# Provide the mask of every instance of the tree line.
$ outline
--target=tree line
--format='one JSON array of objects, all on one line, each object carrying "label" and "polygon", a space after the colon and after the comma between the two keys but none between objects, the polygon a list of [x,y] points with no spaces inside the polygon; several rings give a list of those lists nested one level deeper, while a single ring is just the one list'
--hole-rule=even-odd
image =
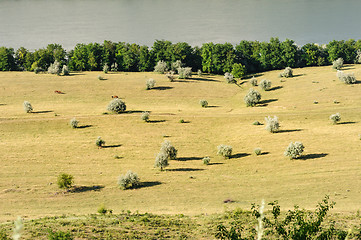
[{"label": "tree line", "polygon": [[185,42],[172,43],[166,40],[156,40],[151,47],[121,42],[104,41],[103,44],[96,43],[82,44],[77,44],[74,49],[67,51],[59,44],[50,44],[45,48],[30,51],[23,47],[16,50],[12,48],[0,47],[0,71],[33,71],[37,69],[47,70],[55,60],[62,65],[67,65],[70,71],[101,71],[105,65],[112,66],[114,70],[134,72],[143,71],[153,71],[158,61],[165,61],[170,67],[172,62],[179,60],[186,66],[191,67],[193,71],[201,70],[209,73],[222,74],[226,72],[231,72],[235,64],[240,64],[245,67],[248,73],[253,73],[289,67],[319,66],[328,65],[339,58],[343,58],[345,63],[361,62],[361,40],[356,41],[352,39],[346,41],[342,40],[338,41],[334,40],[324,45],[310,43],[298,47],[293,40],[287,39],[283,42],[276,38],[271,38],[269,42],[249,41],[243,40],[235,46],[229,43],[205,43],[200,47],[193,47]]}]

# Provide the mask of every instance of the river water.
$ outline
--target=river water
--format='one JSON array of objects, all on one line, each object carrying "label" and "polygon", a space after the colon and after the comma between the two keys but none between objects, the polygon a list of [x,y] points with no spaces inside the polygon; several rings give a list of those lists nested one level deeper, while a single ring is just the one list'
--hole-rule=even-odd
[{"label": "river water", "polygon": [[23,46],[31,50],[45,47],[50,43],[61,43],[65,49],[71,49],[78,43],[103,42],[104,40],[119,41],[151,46],[155,39],[162,39],[178,42],[184,41],[194,46],[209,42],[221,43],[228,42],[236,45],[241,40],[250,40],[269,41],[270,37],[278,36],[282,41],[287,38],[295,40],[297,44],[302,45],[306,43],[327,43],[332,40],[361,39],[361,0],[209,0],[0,0],[0,46],[17,48]]}]

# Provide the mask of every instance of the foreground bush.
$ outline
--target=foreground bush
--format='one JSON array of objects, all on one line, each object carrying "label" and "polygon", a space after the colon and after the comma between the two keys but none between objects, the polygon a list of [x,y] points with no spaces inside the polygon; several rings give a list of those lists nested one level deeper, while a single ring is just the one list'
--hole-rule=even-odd
[{"label": "foreground bush", "polygon": [[335,69],[340,70],[343,66],[344,61],[343,58],[339,58],[331,63],[334,64],[331,66]]},{"label": "foreground bush", "polygon": [[64,189],[68,189],[72,187],[73,183],[73,176],[69,174],[63,173],[62,173],[58,176],[57,183],[59,187],[59,188]]},{"label": "foreground bush", "polygon": [[119,176],[118,181],[118,187],[124,190],[126,189],[135,188],[139,186],[140,184],[140,180],[137,174],[129,170],[125,175],[123,175]]},{"label": "foreground bush", "polygon": [[70,124],[72,128],[77,128],[78,126],[79,121],[74,118],[73,117],[70,121]]},{"label": "foreground bush", "polygon": [[177,69],[179,75],[178,78],[180,79],[184,79],[191,78],[192,74],[192,70],[191,72],[192,68],[190,67],[182,67]]},{"label": "foreground bush", "polygon": [[344,73],[343,71],[339,71],[338,69],[336,76],[337,74],[338,79],[346,84],[355,84],[357,81],[353,73]]},{"label": "foreground bush", "polygon": [[262,90],[266,91],[270,90],[271,86],[271,81],[270,81],[266,79],[265,79],[261,81],[259,85],[262,89]]},{"label": "foreground bush", "polygon": [[236,82],[233,75],[231,73],[227,72],[224,74],[224,77],[227,83],[235,83]]},{"label": "foreground bush", "polygon": [[261,155],[262,153],[262,152],[261,148],[256,148],[255,147],[254,152],[256,155]]},{"label": "foreground bush", "polygon": [[146,90],[150,90],[151,89],[155,86],[156,82],[154,79],[151,78],[147,80],[146,83]]},{"label": "foreground bush", "polygon": [[210,157],[205,157],[201,160],[203,160],[203,164],[208,165],[210,164]]},{"label": "foreground bush", "polygon": [[107,110],[112,111],[110,112],[119,113],[117,114],[124,112],[126,110],[126,106],[125,102],[124,102],[120,99],[118,98],[116,98],[112,100],[108,105]]},{"label": "foreground bush", "polygon": [[199,102],[202,107],[204,108],[208,107],[208,101],[203,99],[204,100],[200,100],[200,102]]},{"label": "foreground bush", "polygon": [[295,159],[299,158],[302,154],[304,150],[304,145],[300,142],[295,142],[294,144],[292,141],[286,149],[284,153],[284,155],[290,158],[291,159]]},{"label": "foreground bush", "polygon": [[154,68],[154,72],[162,73],[162,74],[166,72],[168,68],[167,67],[167,63],[161,60],[160,62],[159,60]]},{"label": "foreground bush", "polygon": [[244,100],[247,106],[249,106],[253,107],[258,103],[259,103],[261,98],[261,94],[257,91],[251,88],[244,98]]},{"label": "foreground bush", "polygon": [[222,145],[224,144],[220,145],[217,148],[218,152],[217,150],[217,155],[220,155],[224,157],[225,158],[230,158],[230,157],[232,154],[232,150],[233,150],[232,146],[226,145]]},{"label": "foreground bush", "polygon": [[279,123],[277,115],[276,117],[275,115],[272,119],[272,117],[269,116],[265,118],[266,125],[265,129],[270,132],[273,133],[277,132],[278,131],[280,126]]},{"label": "foreground bush", "polygon": [[102,148],[104,146],[105,142],[106,141],[102,140],[100,136],[96,139],[95,143],[97,147],[98,146],[100,148]]},{"label": "foreground bush", "polygon": [[29,103],[31,102],[25,101],[24,100],[23,107],[25,112],[29,113],[33,111],[33,108],[31,104]]},{"label": "foreground bush", "polygon": [[333,124],[337,124],[341,119],[341,117],[339,113],[335,113],[337,114],[333,114],[328,118],[333,121]]},{"label": "foreground bush", "polygon": [[142,112],[141,117],[142,120],[146,122],[149,122],[149,114],[150,116],[149,112],[145,111],[146,112]]},{"label": "foreground bush", "polygon": [[282,77],[288,78],[293,77],[293,72],[292,68],[288,67],[286,67],[282,73],[279,75]]}]

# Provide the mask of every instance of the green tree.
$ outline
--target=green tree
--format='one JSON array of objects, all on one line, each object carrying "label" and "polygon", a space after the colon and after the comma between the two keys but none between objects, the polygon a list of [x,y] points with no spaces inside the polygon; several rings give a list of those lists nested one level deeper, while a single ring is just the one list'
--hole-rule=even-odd
[{"label": "green tree", "polygon": [[8,71],[15,70],[16,68],[14,54],[14,49],[10,48],[2,47],[0,47],[0,70],[3,71]]},{"label": "green tree", "polygon": [[242,78],[246,73],[246,69],[242,64],[234,63],[232,68],[232,72],[231,72],[234,77],[237,78]]},{"label": "green tree", "polygon": [[154,63],[152,60],[152,58],[149,50],[147,46],[141,46],[139,50],[139,61],[138,70],[141,71],[151,71],[154,67]]},{"label": "green tree", "polygon": [[103,51],[102,56],[102,61],[103,65],[107,64],[108,66],[112,66],[113,63],[115,63],[115,58],[116,44],[110,41],[105,40],[102,46]]},{"label": "green tree", "polygon": [[328,43],[326,47],[326,51],[328,52],[328,61],[331,62],[335,61],[339,58],[343,58],[344,62],[347,63],[353,63],[356,55],[355,42],[353,39],[351,39],[347,41],[341,40],[343,41],[338,41],[334,40]]},{"label": "green tree", "polygon": [[72,70],[80,71],[87,70],[89,69],[88,64],[88,55],[87,46],[84,44],[77,44],[71,54],[71,61],[69,65],[70,65]]},{"label": "green tree", "polygon": [[27,69],[26,64],[26,59],[27,55],[29,52],[26,48],[22,47],[21,47],[16,51],[15,56],[15,61],[17,66],[22,69]]},{"label": "green tree", "polygon": [[162,40],[156,40],[153,44],[151,51],[152,58],[153,58],[155,63],[162,60],[168,63],[168,65],[171,61],[171,55],[169,50],[172,49],[172,44],[170,41]]},{"label": "green tree", "polygon": [[300,60],[298,48],[295,44],[293,40],[285,39],[287,40],[281,43],[281,47],[282,53],[281,51],[281,56],[283,67],[295,67],[300,64]]}]

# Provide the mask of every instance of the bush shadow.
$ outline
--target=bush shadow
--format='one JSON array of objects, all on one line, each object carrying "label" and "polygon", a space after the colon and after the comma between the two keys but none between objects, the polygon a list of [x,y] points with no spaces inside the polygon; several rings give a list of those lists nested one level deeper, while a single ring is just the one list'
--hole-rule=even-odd
[{"label": "bush shadow", "polygon": [[307,160],[321,158],[325,157],[329,154],[325,153],[318,153],[314,154],[311,154],[303,155],[298,159],[301,160]]},{"label": "bush shadow", "polygon": [[204,169],[196,168],[177,168],[175,169],[168,169],[165,171],[178,172],[187,172],[200,171],[204,171]]},{"label": "bush shadow", "polygon": [[302,129],[293,129],[291,130],[278,130],[277,133],[284,133],[295,132],[302,131]]},{"label": "bush shadow", "polygon": [[221,82],[219,80],[204,78],[193,78],[193,77],[188,80],[191,80],[199,81],[214,82]]},{"label": "bush shadow", "polygon": [[270,154],[270,152],[263,152],[259,155],[266,155]]},{"label": "bush shadow", "polygon": [[4,106],[8,104],[0,104],[0,106]]},{"label": "bush shadow", "polygon": [[210,163],[207,165],[223,165],[225,163]]},{"label": "bush shadow", "polygon": [[148,120],[148,123],[157,123],[166,122],[166,120]]},{"label": "bush shadow", "polygon": [[205,108],[217,108],[221,106],[218,106],[214,105],[210,105]]},{"label": "bush shadow", "polygon": [[36,114],[47,113],[54,112],[52,111],[32,111],[34,112],[30,112]]},{"label": "bush shadow", "polygon": [[204,158],[202,157],[179,157],[181,158],[177,158],[176,160],[181,161],[186,161],[197,160],[201,160]]},{"label": "bush shadow", "polygon": [[336,125],[342,125],[353,124],[358,123],[353,121],[349,121],[347,122],[341,122]]},{"label": "bush shadow", "polygon": [[[137,110],[127,110],[129,111],[125,111],[121,113],[125,114],[140,113],[142,113],[146,111]],[[149,113],[151,113],[151,111],[147,111]]]},{"label": "bush shadow", "polygon": [[279,100],[277,99],[269,99],[265,100],[261,100],[256,106],[262,107],[267,106],[268,106],[268,103],[275,102]]},{"label": "bush shadow", "polygon": [[163,91],[161,90],[166,90],[173,89],[173,87],[165,86],[161,86],[157,87],[154,87],[150,89],[158,90]]},{"label": "bush shadow", "polygon": [[259,73],[257,74],[248,75],[243,77],[242,78],[242,79],[247,80],[248,79],[252,79],[253,77],[257,78],[255,77],[260,77],[264,75]]},{"label": "bush shadow", "polygon": [[306,75],[307,74],[295,74],[297,75],[293,75],[293,77],[298,77]]},{"label": "bush shadow", "polygon": [[148,181],[146,182],[141,182],[139,186],[136,187],[137,189],[151,187],[161,185],[162,183],[158,181]]},{"label": "bush shadow", "polygon": [[81,126],[76,127],[80,129],[92,127],[94,125],[83,125]]},{"label": "bush shadow", "polygon": [[269,91],[274,91],[280,89],[284,88],[282,87],[284,86],[275,86],[277,87],[273,87],[268,90]]},{"label": "bush shadow", "polygon": [[72,188],[68,190],[67,191],[67,192],[76,193],[86,192],[93,191],[99,191],[105,187],[100,185],[95,185],[93,186],[75,186]]},{"label": "bush shadow", "polygon": [[102,148],[116,148],[122,146],[121,144],[116,144],[118,145],[110,145],[102,146]]},{"label": "bush shadow", "polygon": [[250,155],[252,154],[244,153],[236,153],[238,154],[234,154],[229,157],[229,159],[233,159],[245,157]]}]

